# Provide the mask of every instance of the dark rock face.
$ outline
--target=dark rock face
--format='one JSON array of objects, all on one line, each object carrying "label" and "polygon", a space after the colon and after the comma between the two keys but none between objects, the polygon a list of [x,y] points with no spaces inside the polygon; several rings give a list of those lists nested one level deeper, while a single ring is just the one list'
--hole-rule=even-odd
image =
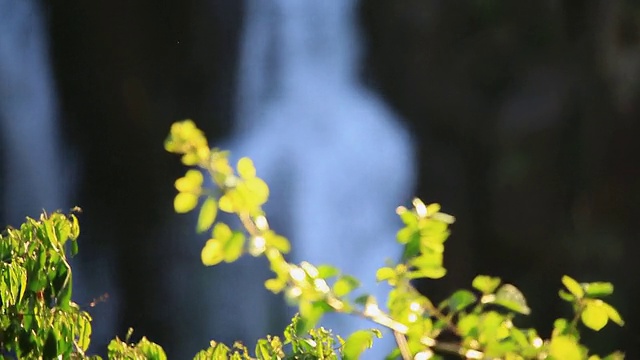
[{"label": "dark rock face", "polygon": [[547,326],[566,310],[556,299],[557,280],[565,272],[586,280],[609,279],[617,284],[615,300],[629,320],[626,329],[610,331],[593,350],[622,347],[631,353],[638,347],[638,337],[633,335],[640,315],[630,306],[637,297],[636,282],[627,276],[633,267],[638,232],[636,224],[621,219],[637,215],[638,209],[628,205],[639,195],[639,186],[630,186],[630,181],[637,181],[640,170],[634,165],[639,149],[621,134],[637,128],[638,106],[628,99],[639,98],[638,22],[627,15],[639,11],[636,4],[625,1],[541,1],[534,4],[487,2],[407,1],[393,2],[366,0],[362,2],[362,20],[369,39],[369,70],[366,75],[411,125],[421,145],[419,195],[428,201],[439,201],[458,218],[445,256],[451,275],[447,284],[423,284],[423,291],[443,296],[468,282],[475,273],[489,273],[517,283],[530,298],[537,326]]}]

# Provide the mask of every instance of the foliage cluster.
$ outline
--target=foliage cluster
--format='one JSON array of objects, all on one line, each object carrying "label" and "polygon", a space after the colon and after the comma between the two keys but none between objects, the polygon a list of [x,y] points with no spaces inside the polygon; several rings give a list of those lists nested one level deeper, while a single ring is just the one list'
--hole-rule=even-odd
[{"label": "foliage cluster", "polygon": [[[426,205],[418,199],[413,200],[412,208],[398,207],[397,212],[405,226],[397,232],[397,241],[405,247],[402,258],[379,269],[375,275],[378,281],[388,283],[392,288],[386,301],[367,294],[354,295],[359,287],[359,280],[328,264],[292,263],[285,259],[291,247],[288,240],[270,228],[262,206],[269,198],[269,187],[257,175],[251,159],[241,158],[234,168],[230,163],[228,152],[210,148],[204,135],[191,120],[173,124],[165,145],[166,150],[181,155],[183,164],[192,167],[174,183],[178,193],[173,201],[176,212],[185,214],[198,208],[197,232],[212,234],[201,250],[201,261],[209,267],[223,262],[232,263],[244,255],[267,258],[274,276],[264,283],[266,289],[277,294],[282,293],[287,301],[298,308],[299,313],[284,331],[283,338],[272,336],[259,340],[252,354],[243,344],[237,343],[231,347],[212,341],[209,347],[195,355],[195,359],[356,359],[382,335],[381,329],[393,335],[398,347],[386,358],[409,360],[441,359],[444,354],[467,359],[585,359],[594,360],[601,359],[580,342],[580,329],[585,327],[598,332],[610,321],[622,326],[624,322],[616,309],[602,299],[613,292],[613,285],[606,282],[580,283],[568,276],[561,278],[565,289],[559,291],[560,298],[571,305],[573,316],[556,320],[550,338],[544,339],[534,329],[517,327],[517,315],[527,315],[531,312],[522,293],[513,285],[504,283],[498,278],[479,274],[473,281],[470,288],[458,290],[443,301],[436,302],[415,290],[411,281],[421,278],[440,279],[447,273],[443,265],[444,244],[454,217],[441,212],[438,204]],[[73,255],[77,252],[78,222],[75,216],[56,212],[36,220],[28,218],[19,229],[8,229],[0,238],[0,357],[95,359],[99,356],[86,356],[91,334],[91,317],[71,300],[72,276],[65,249]],[[161,347],[144,338],[135,345],[130,342],[131,330],[123,341],[117,338],[108,345],[109,359],[167,359]],[[315,324],[328,312],[368,318],[376,328],[358,330],[344,339]],[[243,225],[240,231],[216,219],[218,210],[235,215]],[[614,352],[603,359],[623,359],[623,353]],[[203,186],[206,175],[213,181],[213,189]]]},{"label": "foliage cluster", "polygon": [[[254,257],[266,256],[275,277],[265,282],[265,287],[275,293],[283,293],[288,302],[299,309],[298,334],[311,330],[325,313],[334,312],[364,317],[393,332],[398,346],[387,358],[420,359],[438,358],[442,354],[455,354],[468,359],[502,358],[507,359],[601,359],[580,342],[579,323],[595,331],[602,329],[609,321],[623,326],[623,321],[616,309],[601,299],[613,292],[613,285],[605,282],[579,283],[567,275],[561,279],[566,289],[559,292],[561,299],[570,303],[574,314],[570,319],[556,319],[550,339],[542,339],[534,329],[519,328],[513,323],[517,314],[528,315],[530,310],[523,295],[513,284],[503,284],[500,278],[481,275],[473,279],[472,290],[459,290],[443,301],[436,303],[416,290],[411,281],[420,278],[439,279],[447,273],[443,265],[444,243],[449,235],[449,226],[455,218],[442,212],[438,204],[426,205],[418,199],[413,200],[413,209],[398,207],[397,212],[405,225],[397,234],[397,241],[405,247],[401,261],[381,268],[376,273],[377,280],[393,286],[383,310],[379,300],[370,295],[351,296],[359,285],[359,280],[328,264],[315,265],[305,262],[294,264],[286,261],[284,256],[290,249],[289,241],[270,229],[262,206],[268,199],[268,187],[256,174],[252,161],[242,157],[238,162],[235,171],[229,162],[227,152],[209,148],[204,134],[189,120],[174,124],[164,146],[167,151],[180,154],[184,165],[195,166],[201,170],[190,169],[175,184],[178,191],[174,204],[176,212],[183,213],[196,209],[200,198],[204,198],[199,211],[197,228],[201,233],[211,230],[211,237],[202,249],[202,260],[205,265],[214,265],[223,262],[233,262],[246,253]],[[357,331],[346,339],[337,338],[339,345],[328,358],[339,356],[345,359],[356,359],[381,332],[374,329]],[[245,231],[232,231],[224,222],[215,222],[218,209],[236,215],[243,225]],[[202,170],[213,180],[216,189],[203,189]],[[319,353],[320,344],[309,350],[312,355],[325,359],[326,352]],[[441,339],[444,333],[452,334],[460,341],[448,342]],[[256,351],[259,359],[272,358],[276,352],[267,352],[271,356],[263,356],[264,352]],[[616,351],[605,359],[622,358],[622,354]]]}]

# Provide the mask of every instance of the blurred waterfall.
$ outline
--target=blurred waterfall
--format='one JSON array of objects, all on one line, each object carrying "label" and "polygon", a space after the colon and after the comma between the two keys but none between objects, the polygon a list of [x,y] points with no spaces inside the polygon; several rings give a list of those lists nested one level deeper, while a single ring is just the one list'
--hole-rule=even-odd
[{"label": "blurred waterfall", "polygon": [[19,225],[26,216],[37,217],[43,209],[50,211],[61,209],[66,212],[70,206],[67,195],[68,181],[62,176],[67,175],[68,161],[63,161],[57,125],[58,112],[53,78],[49,61],[49,47],[44,17],[40,6],[41,2],[34,0],[1,0],[0,5],[0,184],[0,219],[4,224]]},{"label": "blurred waterfall", "polygon": [[[400,224],[394,211],[397,206],[408,202],[414,190],[415,160],[411,137],[389,108],[371,91],[358,81],[361,45],[355,19],[356,0],[248,0],[246,4],[246,15],[238,86],[236,130],[229,146],[235,158],[250,156],[255,162],[259,175],[265,179],[272,189],[272,195],[266,209],[272,228],[290,238],[294,248],[293,259],[296,263],[306,259],[316,265],[326,263],[336,265],[346,273],[354,275],[363,281],[363,288],[355,293],[374,293],[383,303],[388,291],[375,283],[375,270],[388,259],[398,259],[401,249],[394,239]],[[323,324],[343,335],[359,328],[370,328],[375,324],[343,316],[330,316]],[[376,358],[389,349],[394,337],[386,333],[387,343],[377,346]],[[252,299],[260,299],[265,289],[253,289]]]}]

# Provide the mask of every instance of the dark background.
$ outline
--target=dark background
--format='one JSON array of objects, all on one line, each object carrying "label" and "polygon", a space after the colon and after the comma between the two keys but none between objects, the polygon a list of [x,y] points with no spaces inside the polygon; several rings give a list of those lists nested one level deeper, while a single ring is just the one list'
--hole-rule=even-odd
[{"label": "dark background", "polygon": [[[546,337],[553,320],[571,311],[556,297],[563,273],[584,281],[609,280],[617,286],[611,301],[628,321],[624,329],[606,328],[592,349],[603,352],[622,347],[632,359],[640,356],[640,318],[637,273],[640,203],[640,146],[636,140],[640,107],[640,3],[628,0],[542,0],[531,2],[484,0],[362,0],[359,11],[366,40],[366,61],[361,78],[378,90],[407,123],[419,144],[419,177],[417,195],[429,202],[438,202],[457,218],[445,257],[449,274],[444,281],[420,284],[423,290],[438,300],[459,287],[468,286],[475,273],[497,275],[518,285],[527,296],[534,315],[522,324],[540,327]],[[194,299],[193,314],[176,316],[166,300],[176,296],[166,284],[175,263],[188,262],[200,267],[198,258],[181,246],[179,232],[156,242],[151,235],[169,221],[184,221],[172,213],[173,181],[182,171],[177,158],[164,152],[162,144],[172,121],[193,117],[213,143],[228,134],[233,120],[233,97],[243,8],[240,1],[189,0],[81,1],[59,0],[47,2],[54,67],[62,106],[64,139],[81,159],[83,175],[76,199],[83,209],[80,263],[88,267],[103,255],[112,252],[116,286],[122,297],[117,333],[122,337],[129,326],[165,346],[171,357],[173,343],[185,337],[201,299]],[[98,282],[95,297],[103,293]],[[200,341],[194,350],[208,346]],[[586,339],[595,337],[585,329]]]}]

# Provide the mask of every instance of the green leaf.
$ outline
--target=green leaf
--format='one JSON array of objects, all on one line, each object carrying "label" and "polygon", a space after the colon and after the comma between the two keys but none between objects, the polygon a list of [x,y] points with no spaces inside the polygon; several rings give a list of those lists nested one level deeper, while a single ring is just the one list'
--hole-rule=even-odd
[{"label": "green leaf", "polygon": [[341,297],[346,295],[352,291],[359,286],[359,281],[353,277],[348,275],[344,275],[339,278],[333,285],[333,292],[337,297]]},{"label": "green leaf", "polygon": [[158,345],[150,341],[144,336],[137,345],[136,348],[140,350],[147,360],[167,360],[167,357],[163,349]]},{"label": "green leaf", "polygon": [[471,292],[467,290],[457,290],[449,299],[448,305],[452,312],[456,312],[460,311],[476,302],[477,300],[476,296]]},{"label": "green leaf", "polygon": [[251,179],[256,177],[256,170],[252,160],[250,158],[244,157],[238,161],[237,168],[238,173],[240,177],[246,180],[247,179]]},{"label": "green leaf", "polygon": [[43,356],[48,359],[53,359],[57,357],[58,353],[58,349],[57,344],[59,335],[57,329],[52,329],[47,332],[46,339],[44,345],[43,352]]},{"label": "green leaf", "polygon": [[579,346],[574,338],[567,336],[557,336],[552,339],[550,345],[549,352],[552,357],[556,360],[582,360],[582,355]]},{"label": "green leaf", "polygon": [[584,291],[582,287],[577,281],[570,277],[566,275],[565,274],[562,278],[562,282],[565,286],[576,298],[580,299],[584,297]]},{"label": "green leaf", "polygon": [[502,280],[498,277],[493,277],[485,275],[478,275],[473,279],[472,286],[476,289],[480,291],[484,294],[489,294],[493,293],[500,284]]},{"label": "green leaf", "polygon": [[585,283],[581,284],[587,296],[594,297],[601,297],[609,295],[613,293],[614,287],[612,283],[608,282],[593,282],[591,283]]},{"label": "green leaf", "polygon": [[72,240],[76,240],[78,237],[80,233],[80,229],[78,220],[76,216],[72,214],[70,216],[71,222],[70,235],[69,235]]},{"label": "green leaf", "polygon": [[359,359],[360,355],[367,349],[372,348],[374,335],[379,337],[379,331],[376,333],[371,330],[358,330],[350,335],[345,342],[343,346],[343,360],[352,360]]},{"label": "green leaf", "polygon": [[207,266],[212,266],[217,264],[221,262],[224,258],[223,245],[220,240],[216,239],[209,239],[201,251],[201,259],[203,264]]},{"label": "green leaf", "polygon": [[197,205],[198,198],[195,194],[181,192],[177,194],[174,200],[174,208],[177,213],[186,213],[194,209]]},{"label": "green leaf", "polygon": [[606,309],[602,306],[603,302],[599,300],[593,301],[587,301],[584,309],[581,314],[581,319],[584,325],[596,331],[601,330],[607,323],[609,318]]},{"label": "green leaf", "polygon": [[497,291],[495,295],[495,299],[493,303],[500,305],[510,310],[523,314],[528,315],[531,311],[526,302],[524,295],[514,286],[510,284],[503,284]]},{"label": "green leaf", "polygon": [[88,349],[90,342],[90,338],[92,333],[91,320],[90,316],[88,314],[84,314],[78,317],[78,326],[76,330],[78,338],[78,345],[84,352]]},{"label": "green leaf", "polygon": [[200,211],[197,223],[197,232],[201,233],[208,230],[213,224],[215,220],[217,213],[217,203],[215,199],[209,196],[204,202],[200,210]]},{"label": "green leaf", "polygon": [[260,360],[271,360],[274,353],[273,348],[271,345],[267,340],[263,339],[259,339],[256,345],[255,354],[256,352],[256,357]]}]

